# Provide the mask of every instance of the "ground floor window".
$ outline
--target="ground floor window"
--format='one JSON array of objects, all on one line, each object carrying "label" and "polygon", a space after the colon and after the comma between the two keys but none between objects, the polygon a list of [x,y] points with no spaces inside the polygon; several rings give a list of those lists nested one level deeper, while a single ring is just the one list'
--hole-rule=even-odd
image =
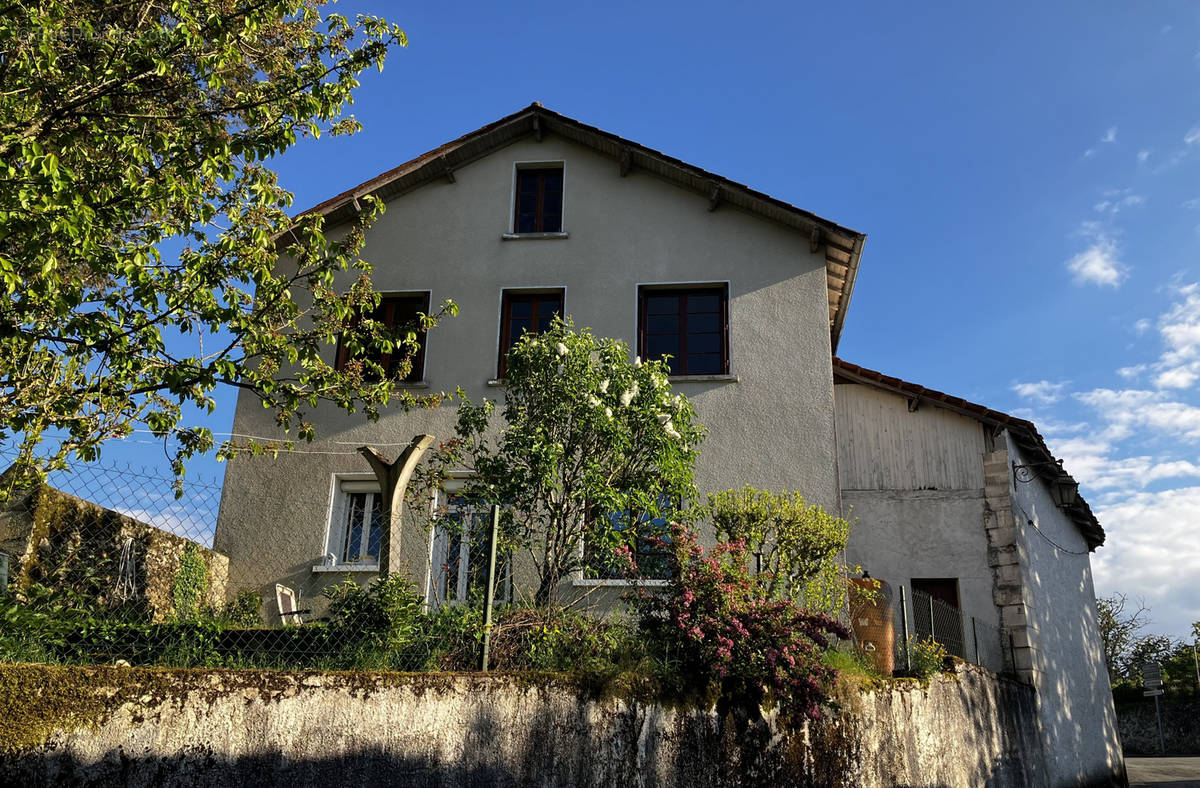
[{"label": "ground floor window", "polygon": [[[437,496],[434,502],[434,524],[430,534],[429,572],[426,581],[426,599],[431,608],[464,603],[476,596],[482,600],[486,592],[489,559],[490,507],[470,505],[457,492],[462,486],[461,482],[451,481]],[[510,600],[512,592],[511,559],[497,554],[497,582],[495,596],[498,603]]]},{"label": "ground floor window", "polygon": [[355,566],[378,565],[381,548],[383,508],[382,499],[375,481],[352,479],[337,479],[327,538],[325,564],[335,566]]},{"label": "ground floor window", "polygon": [[[670,536],[669,516],[653,517],[647,514],[627,510],[607,513],[598,519],[598,529],[585,539],[583,580],[605,581],[633,579],[658,581],[670,579]],[[636,572],[630,574],[629,557],[636,563]]]}]

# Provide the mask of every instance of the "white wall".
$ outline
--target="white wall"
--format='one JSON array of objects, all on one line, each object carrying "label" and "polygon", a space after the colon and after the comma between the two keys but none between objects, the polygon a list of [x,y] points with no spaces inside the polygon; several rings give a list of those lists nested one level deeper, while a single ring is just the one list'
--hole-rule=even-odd
[{"label": "white wall", "polygon": [[[380,291],[431,290],[433,304],[452,297],[462,312],[429,333],[425,376],[433,392],[462,386],[474,401],[503,396],[485,383],[495,377],[501,288],[566,287],[566,310],[580,326],[636,344],[638,283],[728,281],[730,294],[731,366],[737,381],[676,383],[674,388],[692,398],[709,435],[698,456],[697,479],[702,492],[745,485],[802,491],[811,501],[837,511],[826,272],[823,255],[810,253],[808,236],[727,206],[710,213],[708,200],[637,171],[622,179],[617,162],[551,135],[540,143],[527,138],[455,172],[455,183],[435,182],[393,200],[368,235],[365,257],[375,265],[374,282]],[[321,439],[301,448],[309,454],[237,460],[228,465],[215,546],[231,556],[231,586],[267,587],[277,581],[316,592],[324,582],[310,570],[322,557],[332,473],[368,470],[353,448],[368,443],[392,455],[415,434],[427,431],[441,440],[453,435],[454,405],[408,414],[390,411],[376,424],[324,404],[310,413]],[[501,240],[509,228],[514,161],[564,161],[565,172],[564,227],[566,240]],[[274,436],[273,416],[245,394],[240,397],[233,430],[245,434]]]},{"label": "white wall", "polygon": [[[1051,785],[1077,785],[1110,773],[1122,761],[1110,685],[1101,648],[1088,548],[1082,534],[1052,500],[1046,485],[1036,478],[1029,482],[1013,481],[1012,497],[1013,513],[1021,543],[1022,581],[1028,588],[1030,635],[1035,655],[1039,723],[1046,753]],[[1029,462],[1008,435],[1008,451],[1014,463]]]}]

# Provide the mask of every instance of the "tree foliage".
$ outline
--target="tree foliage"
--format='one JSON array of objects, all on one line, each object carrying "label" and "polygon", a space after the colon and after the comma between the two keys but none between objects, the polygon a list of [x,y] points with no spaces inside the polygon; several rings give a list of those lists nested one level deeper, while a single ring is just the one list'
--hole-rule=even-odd
[{"label": "tree foliage", "polygon": [[757,581],[771,597],[796,599],[815,611],[833,613],[843,606],[847,586],[845,568],[837,558],[845,549],[850,530],[850,522],[825,512],[819,505],[809,505],[801,493],[763,491],[747,486],[742,489],[713,493],[708,496],[708,509],[718,540],[742,544],[749,556],[756,556]]},{"label": "tree foliage", "polygon": [[671,393],[666,363],[631,360],[628,347],[618,340],[596,337],[589,330],[576,331],[570,321],[557,320],[550,330],[540,335],[525,334],[508,354],[502,424],[494,424],[495,403],[461,403],[455,437],[434,454],[437,468],[468,470],[473,474],[463,496],[477,504],[502,503],[506,544],[528,555],[538,576],[537,603],[554,602],[558,584],[572,572],[584,569],[585,554],[611,554],[617,547],[635,545],[640,525],[672,512],[695,495],[693,463],[704,430],[694,422],[693,406],[684,396]]},{"label": "tree foliage", "polygon": [[19,442],[22,463],[37,472],[61,466],[72,453],[90,460],[103,442],[140,426],[176,442],[176,473],[187,456],[214,448],[211,432],[182,424],[191,408],[213,409],[212,391],[222,383],[255,393],[283,427],[313,437],[302,411],[324,399],[375,416],[388,401],[411,405],[370,361],[337,372],[328,362],[339,333],[352,350],[414,350],[415,325],[389,330],[369,317],[378,300],[369,283],[370,266],[360,258],[364,230],[383,208],[376,200],[360,199],[361,214],[345,231],[327,236],[320,216],[288,218],[292,198],[265,163],[306,136],[353,133],[359,125],[345,113],[362,70],[383,65],[387,51],[406,42],[402,30],[377,17],[323,14],[324,0],[192,0],[97,3],[89,0],[36,0],[0,9],[0,283],[6,303],[0,314],[0,438]]},{"label": "tree foliage", "polygon": [[1111,683],[1115,684],[1132,673],[1136,675],[1140,668],[1131,664],[1131,656],[1135,647],[1142,638],[1141,632],[1149,623],[1149,611],[1139,599],[1132,604],[1127,595],[1119,593],[1097,599],[1098,623],[1103,651]]},{"label": "tree foliage", "polygon": [[[1121,693],[1120,697],[1140,698],[1143,680],[1142,666],[1153,661],[1162,667],[1163,689],[1170,694],[1200,695],[1198,680],[1200,663],[1195,650],[1195,644],[1176,640],[1168,636],[1142,632],[1150,625],[1149,610],[1139,599],[1133,602],[1124,594],[1117,593],[1097,599],[1098,620],[1101,638],[1111,683]],[[1200,635],[1200,621],[1193,624],[1193,637]]]}]

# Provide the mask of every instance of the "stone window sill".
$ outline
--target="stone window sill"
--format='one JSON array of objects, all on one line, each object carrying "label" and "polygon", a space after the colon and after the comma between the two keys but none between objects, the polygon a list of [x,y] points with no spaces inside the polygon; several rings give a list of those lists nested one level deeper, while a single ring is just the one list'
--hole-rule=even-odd
[{"label": "stone window sill", "polygon": [[378,564],[343,564],[331,566],[321,565],[316,565],[312,567],[312,573],[378,573],[380,570]]},{"label": "stone window sill", "polygon": [[541,232],[539,233],[503,233],[500,238],[505,241],[518,240],[538,240],[567,239],[570,235],[566,232]]},{"label": "stone window sill", "polygon": [[723,382],[736,383],[740,381],[739,376],[730,374],[720,374],[716,375],[672,375],[667,378],[672,383],[694,383]]}]

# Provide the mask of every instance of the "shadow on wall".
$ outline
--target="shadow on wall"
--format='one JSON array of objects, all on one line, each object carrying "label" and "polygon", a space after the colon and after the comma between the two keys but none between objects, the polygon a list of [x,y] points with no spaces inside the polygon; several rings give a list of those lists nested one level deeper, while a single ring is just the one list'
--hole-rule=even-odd
[{"label": "shadow on wall", "polygon": [[[169,671],[149,669],[78,669],[8,665],[9,706],[3,716],[32,730],[30,740],[10,751],[0,739],[0,785],[246,786],[307,786],[395,784],[417,786],[610,786],[647,785],[710,788],[773,785],[818,786],[989,786],[1003,788],[1047,785],[1033,714],[1035,700],[1029,687],[968,665],[925,686],[913,681],[840,698],[841,713],[805,728],[784,727],[761,709],[733,706],[707,711],[597,697],[577,686],[556,684],[546,677],[467,674],[276,673],[253,671]],[[49,740],[39,737],[65,724],[36,705],[57,692],[85,713]]]},{"label": "shadow on wall", "polygon": [[1049,784],[1126,785],[1126,780],[1109,679],[1102,655],[1088,548],[1080,533],[1052,500],[1043,484],[1017,484],[1012,503],[1026,558],[1023,581],[1028,585],[1029,611],[1035,646],[1036,685],[1039,708],[1038,720],[1050,770]]}]

